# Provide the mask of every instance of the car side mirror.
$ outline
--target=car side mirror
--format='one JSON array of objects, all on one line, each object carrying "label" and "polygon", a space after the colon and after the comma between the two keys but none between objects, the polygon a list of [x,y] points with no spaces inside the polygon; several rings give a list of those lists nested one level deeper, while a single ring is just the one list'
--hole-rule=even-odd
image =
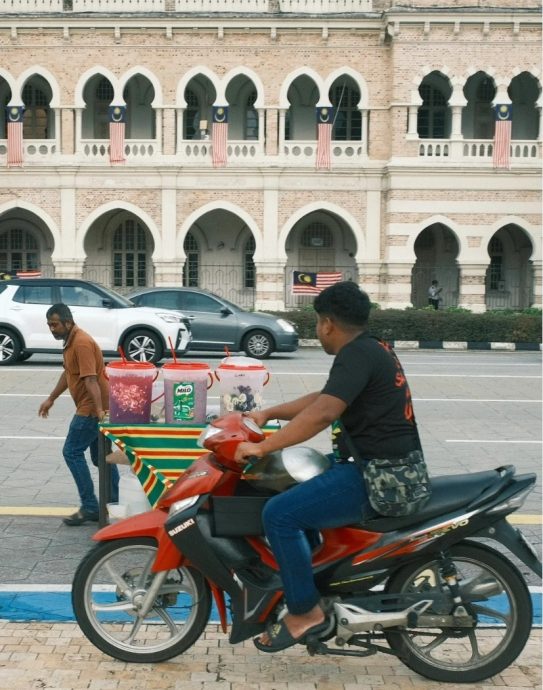
[{"label": "car side mirror", "polygon": [[233,313],[232,310],[225,306],[224,306],[220,309],[220,313],[226,316],[231,314]]},{"label": "car side mirror", "polygon": [[111,299],[105,298],[106,299],[102,299],[102,306],[109,309],[113,307],[113,302]]}]

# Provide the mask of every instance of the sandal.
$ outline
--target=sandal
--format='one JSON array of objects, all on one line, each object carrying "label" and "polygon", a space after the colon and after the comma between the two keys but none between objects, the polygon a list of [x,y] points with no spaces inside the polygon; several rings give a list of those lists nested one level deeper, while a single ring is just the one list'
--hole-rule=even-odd
[{"label": "sandal", "polygon": [[267,628],[267,632],[270,639],[271,644],[264,644],[257,638],[252,639],[255,645],[260,651],[271,653],[281,651],[299,643],[303,643],[308,636],[317,634],[326,631],[330,622],[326,619],[323,622],[309,628],[300,636],[296,638],[291,635],[285,623],[281,621],[272,625]]}]

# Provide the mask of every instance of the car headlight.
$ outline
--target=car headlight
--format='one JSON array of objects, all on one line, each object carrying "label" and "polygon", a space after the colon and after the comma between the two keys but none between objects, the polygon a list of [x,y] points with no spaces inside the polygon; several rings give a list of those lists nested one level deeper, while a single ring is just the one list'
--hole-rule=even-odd
[{"label": "car headlight", "polygon": [[280,327],[280,328],[286,332],[293,333],[295,330],[294,326],[289,322],[283,319],[277,319],[277,323]]},{"label": "car headlight", "polygon": [[182,322],[182,317],[174,313],[171,313],[166,312],[162,313],[157,313],[156,315],[163,320],[169,323],[178,323]]}]

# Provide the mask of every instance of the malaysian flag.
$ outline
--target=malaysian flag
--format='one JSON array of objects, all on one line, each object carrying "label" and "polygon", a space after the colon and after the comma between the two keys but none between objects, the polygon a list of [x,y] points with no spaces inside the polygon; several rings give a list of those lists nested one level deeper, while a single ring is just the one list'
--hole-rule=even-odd
[{"label": "malaysian flag", "polygon": [[342,272],[309,272],[293,271],[292,294],[318,294],[324,289],[342,280]]},{"label": "malaysian flag", "polygon": [[23,106],[6,106],[7,132],[7,163],[8,167],[15,166],[22,166],[23,160],[23,119],[25,110]]},{"label": "malaysian flag", "polygon": [[496,168],[510,168],[510,151],[511,139],[512,117],[512,105],[501,104],[494,107],[495,115],[495,128],[493,150],[493,166]]},{"label": "malaysian flag", "polygon": [[212,109],[212,162],[214,167],[224,167],[227,163],[228,118],[228,107],[224,106],[214,107]]},{"label": "malaysian flag", "polygon": [[330,169],[331,165],[331,140],[333,123],[334,117],[333,108],[329,107],[321,107],[316,109],[317,125],[317,138],[316,169]]},{"label": "malaysian flag", "polygon": [[117,164],[125,162],[125,134],[126,106],[109,106],[110,151],[110,163]]}]

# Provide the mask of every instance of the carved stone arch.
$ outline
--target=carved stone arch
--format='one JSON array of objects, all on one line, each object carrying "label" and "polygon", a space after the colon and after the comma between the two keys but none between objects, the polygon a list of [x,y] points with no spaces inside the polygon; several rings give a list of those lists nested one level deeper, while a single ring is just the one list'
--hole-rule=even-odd
[{"label": "carved stone arch", "polygon": [[418,223],[415,229],[411,232],[405,249],[406,253],[406,261],[414,263],[417,258],[414,247],[416,241],[420,234],[427,228],[437,224],[445,226],[451,231],[457,242],[459,250],[456,259],[459,263],[462,261],[462,256],[466,249],[461,240],[462,235],[460,231],[457,223],[442,215],[434,215]]},{"label": "carved stone arch", "polygon": [[127,84],[132,77],[140,75],[148,79],[154,89],[154,99],[150,104],[152,108],[162,107],[163,101],[162,87],[160,82],[156,75],[146,67],[140,66],[134,66],[125,72],[119,79],[119,87],[121,95],[122,95]]},{"label": "carved stone arch", "polygon": [[299,209],[292,214],[284,224],[281,229],[279,234],[277,248],[278,259],[286,262],[288,258],[286,250],[286,244],[288,236],[297,223],[304,217],[312,213],[320,211],[327,211],[341,218],[351,230],[357,246],[355,261],[359,263],[364,262],[365,248],[365,236],[361,225],[352,214],[336,204],[325,202],[314,202]]},{"label": "carved stone arch", "polygon": [[38,220],[41,220],[51,234],[53,242],[52,253],[52,260],[58,259],[61,247],[61,236],[59,227],[52,217],[44,210],[40,207],[34,204],[20,200],[13,200],[0,205],[0,221],[4,214],[8,213],[13,210],[19,209],[27,211],[37,217]]},{"label": "carved stone arch", "polygon": [[238,217],[243,221],[255,238],[255,261],[259,260],[257,257],[258,252],[262,250],[263,239],[261,231],[254,219],[243,209],[235,204],[225,201],[217,201],[215,202],[210,202],[192,212],[184,221],[178,230],[176,240],[176,246],[183,247],[184,239],[187,233],[193,226],[197,224],[198,219],[212,211],[227,211]]},{"label": "carved stone arch", "polygon": [[412,80],[413,87],[410,92],[410,105],[419,106],[422,104],[422,99],[419,92],[419,88],[426,77],[435,72],[443,75],[448,80],[452,89],[451,100],[455,90],[455,84],[458,80],[457,76],[453,73],[449,67],[445,65],[437,66],[433,66],[426,64],[415,75]]},{"label": "carved stone arch", "polygon": [[34,76],[41,76],[48,84],[51,90],[51,100],[49,104],[49,108],[56,108],[60,107],[61,98],[60,97],[60,88],[56,78],[49,70],[39,65],[35,65],[27,69],[18,76],[16,89],[19,97],[22,99],[22,94],[25,83]]},{"label": "carved stone arch", "polygon": [[98,207],[87,216],[76,231],[75,246],[75,251],[78,257],[85,258],[84,244],[86,235],[92,226],[99,218],[112,211],[124,210],[132,214],[143,222],[151,234],[154,244],[154,249],[153,258],[162,258],[162,239],[160,231],[156,223],[148,213],[132,203],[120,201],[109,202]]},{"label": "carved stone arch", "polygon": [[115,75],[108,69],[102,66],[98,65],[86,71],[79,79],[76,86],[74,94],[75,108],[85,108],[86,105],[83,96],[84,90],[89,80],[93,77],[99,75],[108,79],[112,85],[114,92],[114,97],[113,102],[118,105],[123,105],[122,90],[119,86],[119,81]]},{"label": "carved stone arch", "polygon": [[[245,66],[242,66],[231,69],[221,80],[220,91],[217,91],[217,105],[224,105],[226,102],[226,91],[230,82],[237,76],[244,76],[252,82],[256,90],[257,96],[255,103],[253,105],[255,109],[261,108],[265,107],[265,95],[264,86],[258,74],[251,69]],[[224,97],[224,101],[220,100]]]},{"label": "carved stone arch", "polygon": [[524,233],[529,240],[532,246],[532,253],[529,260],[541,259],[542,247],[541,228],[533,225],[521,217],[517,216],[506,216],[496,221],[491,225],[484,228],[483,239],[481,244],[485,253],[488,243],[495,233],[502,228],[509,225],[515,225]]},{"label": "carved stone arch", "polygon": [[200,74],[206,77],[214,86],[216,94],[220,93],[221,85],[221,81],[217,75],[210,69],[204,65],[199,65],[185,73],[178,83],[176,91],[176,103],[177,107],[187,108],[187,104],[184,96],[185,90],[192,79]]},{"label": "carved stone arch", "polygon": [[363,76],[357,71],[347,66],[336,69],[326,77],[324,84],[325,93],[327,96],[332,85],[336,79],[344,75],[350,76],[359,88],[360,94],[360,101],[358,105],[358,109],[369,108],[369,91],[367,83]]},{"label": "carved stone arch", "polygon": [[315,84],[319,93],[319,97],[317,101],[317,107],[323,105],[330,105],[324,86],[324,82],[321,76],[314,70],[308,67],[301,67],[290,73],[284,80],[280,88],[279,101],[279,107],[283,109],[288,109],[290,105],[288,98],[288,91],[293,82],[300,76],[305,76],[310,78]]},{"label": "carved stone arch", "polygon": [[6,70],[0,67],[0,79],[4,80],[10,89],[11,93],[10,105],[23,105],[19,95],[18,100],[15,100],[16,88],[16,79]]}]

